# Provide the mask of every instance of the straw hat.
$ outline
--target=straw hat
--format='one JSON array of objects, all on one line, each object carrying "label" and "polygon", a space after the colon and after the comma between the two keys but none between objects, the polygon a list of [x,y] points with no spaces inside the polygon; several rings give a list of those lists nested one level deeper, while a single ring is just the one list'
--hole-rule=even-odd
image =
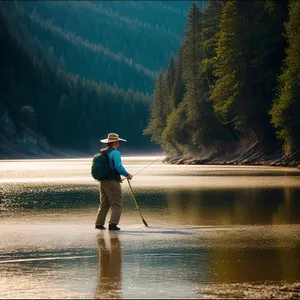
[{"label": "straw hat", "polygon": [[106,143],[110,143],[118,141],[122,141],[127,142],[127,140],[120,138],[119,139],[119,135],[115,133],[109,133],[106,139],[99,140],[101,141],[99,142]]}]

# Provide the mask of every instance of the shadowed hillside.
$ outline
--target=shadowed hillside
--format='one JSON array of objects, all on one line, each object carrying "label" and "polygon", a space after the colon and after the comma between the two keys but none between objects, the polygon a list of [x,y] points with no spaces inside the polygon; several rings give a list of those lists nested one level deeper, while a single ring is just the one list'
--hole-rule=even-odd
[{"label": "shadowed hillside", "polygon": [[184,18],[187,14],[190,2],[165,2],[81,1],[4,1],[0,3],[1,41],[1,67],[0,114],[1,130],[0,156],[5,157],[13,157],[78,154],[94,153],[99,147],[99,138],[104,136],[109,132],[117,132],[129,140],[127,151],[146,151],[156,149],[142,133],[148,121],[148,112],[151,99],[148,93],[152,92],[158,71],[171,52],[176,52],[183,34]]}]

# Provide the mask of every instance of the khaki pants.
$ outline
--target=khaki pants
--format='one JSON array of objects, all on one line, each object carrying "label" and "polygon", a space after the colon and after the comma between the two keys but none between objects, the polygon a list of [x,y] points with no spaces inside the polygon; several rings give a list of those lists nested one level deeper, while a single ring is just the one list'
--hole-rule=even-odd
[{"label": "khaki pants", "polygon": [[106,179],[100,181],[100,204],[98,212],[97,219],[95,225],[104,225],[106,216],[110,207],[112,211],[111,217],[109,223],[118,225],[122,210],[122,195],[120,182],[114,180],[110,180]]}]

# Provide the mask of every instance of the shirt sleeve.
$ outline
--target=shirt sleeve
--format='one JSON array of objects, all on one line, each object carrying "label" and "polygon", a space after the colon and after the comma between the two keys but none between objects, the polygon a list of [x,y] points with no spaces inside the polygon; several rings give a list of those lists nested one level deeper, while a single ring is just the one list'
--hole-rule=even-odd
[{"label": "shirt sleeve", "polygon": [[122,164],[121,156],[119,151],[117,150],[116,150],[112,152],[112,158],[114,162],[114,166],[118,173],[126,177],[129,174]]}]

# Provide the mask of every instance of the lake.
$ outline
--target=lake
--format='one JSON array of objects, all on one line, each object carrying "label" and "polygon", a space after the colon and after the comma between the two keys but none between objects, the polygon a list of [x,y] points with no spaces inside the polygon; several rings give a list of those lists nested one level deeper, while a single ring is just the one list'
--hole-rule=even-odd
[{"label": "lake", "polygon": [[[288,168],[240,166],[184,165],[167,165],[158,160],[133,178],[131,184],[143,215],[149,226],[145,227],[131,197],[127,182],[122,183],[124,207],[119,226],[123,229],[119,232],[100,231],[93,228],[99,203],[98,183],[90,176],[91,158],[84,159],[14,160],[0,160],[0,298],[9,298],[204,298],[285,298],[300,297],[300,170]],[[158,157],[124,157],[123,164],[133,175]]]}]

